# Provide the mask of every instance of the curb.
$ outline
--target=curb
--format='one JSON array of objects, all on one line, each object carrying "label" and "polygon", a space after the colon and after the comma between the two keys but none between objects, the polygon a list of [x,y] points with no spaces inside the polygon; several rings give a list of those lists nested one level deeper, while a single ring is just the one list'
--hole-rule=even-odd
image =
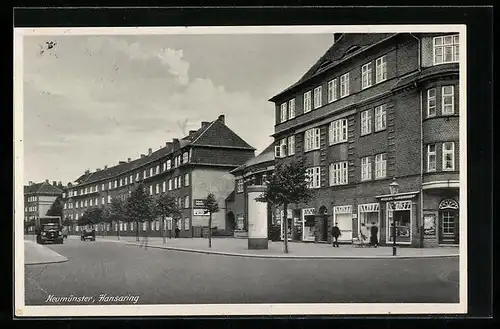
[{"label": "curb", "polygon": [[56,261],[49,261],[33,262],[27,263],[25,262],[24,266],[39,265],[52,264],[68,262],[70,260],[63,256],[61,256],[65,258],[64,259]]},{"label": "curb", "polygon": [[[147,245],[148,248],[162,249],[175,251],[217,255],[226,256],[239,257],[273,259],[405,259],[428,258],[452,258],[459,257],[459,254],[437,255],[408,256],[377,255],[369,256],[306,256],[284,255],[266,255],[246,254],[227,252],[216,251],[195,249],[174,247],[151,245]],[[132,242],[123,242],[127,245],[140,246],[142,245]]]}]

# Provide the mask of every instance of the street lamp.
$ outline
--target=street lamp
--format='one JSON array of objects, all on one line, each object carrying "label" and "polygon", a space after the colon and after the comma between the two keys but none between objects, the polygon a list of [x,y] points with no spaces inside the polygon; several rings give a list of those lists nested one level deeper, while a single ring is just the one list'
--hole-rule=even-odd
[{"label": "street lamp", "polygon": [[389,186],[390,189],[391,199],[392,215],[392,227],[393,247],[393,256],[396,256],[397,252],[396,251],[396,235],[395,214],[395,204],[394,197],[398,192],[399,188],[399,184],[397,183],[395,178],[394,177],[392,182]]}]

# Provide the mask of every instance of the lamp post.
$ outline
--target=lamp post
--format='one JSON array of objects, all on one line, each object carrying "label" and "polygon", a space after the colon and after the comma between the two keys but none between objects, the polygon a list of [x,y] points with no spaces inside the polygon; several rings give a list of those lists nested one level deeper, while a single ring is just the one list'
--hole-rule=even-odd
[{"label": "lamp post", "polygon": [[389,185],[391,197],[391,205],[390,205],[392,209],[392,225],[393,251],[393,256],[396,256],[397,252],[396,247],[396,234],[395,211],[395,203],[394,198],[396,194],[397,194],[399,189],[399,185],[396,181],[394,177],[393,180],[391,184]]}]

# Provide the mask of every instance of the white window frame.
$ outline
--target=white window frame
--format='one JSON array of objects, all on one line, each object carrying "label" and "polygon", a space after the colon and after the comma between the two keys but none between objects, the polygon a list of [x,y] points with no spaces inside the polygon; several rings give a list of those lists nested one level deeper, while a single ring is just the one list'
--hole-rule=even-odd
[{"label": "white window frame", "polygon": [[368,110],[362,111],[360,115],[361,117],[361,136],[367,135],[372,133],[372,110],[370,109]]},{"label": "white window frame", "polygon": [[114,187],[116,190],[117,186],[117,180],[115,180],[114,183]]},{"label": "white window frame", "polygon": [[368,157],[362,157],[361,160],[361,181],[368,181],[372,179],[372,167],[371,156],[366,156]]},{"label": "white window frame", "polygon": [[347,73],[341,76],[340,79],[340,98],[343,98],[349,96],[350,92],[350,88],[349,83],[350,85],[349,79],[350,75],[348,71]]},{"label": "white window frame", "polygon": [[189,195],[188,195],[184,197],[184,208],[190,208],[190,200]]},{"label": "white window frame", "polygon": [[342,118],[344,119],[339,119],[334,121],[330,123],[329,128],[329,145],[335,145],[333,144],[343,143],[348,141],[348,122],[347,118]]},{"label": "white window frame", "polygon": [[338,85],[338,81],[336,77],[335,79],[330,80],[327,84],[328,95],[327,97],[328,103],[331,103],[337,100],[338,98],[338,90],[337,92]]},{"label": "white window frame", "polygon": [[[436,144],[428,144],[427,147],[427,172],[435,172],[437,169],[437,161]],[[431,151],[431,147],[435,148],[433,149],[435,150]],[[433,160],[430,159],[433,158]],[[431,165],[432,163],[432,167]]]},{"label": "white window frame", "polygon": [[187,187],[189,186],[189,173],[186,173],[184,176],[184,186]]},{"label": "white window frame", "polygon": [[112,183],[110,180],[108,183],[108,189],[112,189]]},{"label": "white window frame", "polygon": [[151,178],[154,174],[154,167],[151,167],[149,171],[149,175]]},{"label": "white window frame", "polygon": [[[455,63],[459,62],[459,47],[460,49],[459,41],[459,37],[458,33],[453,35],[446,35],[433,38],[433,61],[434,65],[437,65],[449,63]],[[445,55],[445,50],[450,48],[451,54],[451,60],[446,60]],[[437,53],[440,52],[441,60],[438,59],[439,55],[438,57]],[[452,42],[445,43],[448,39]]]},{"label": "white window frame", "polygon": [[340,161],[342,162],[331,163],[329,169],[329,185],[332,186],[344,185],[348,184],[348,162],[346,161]]},{"label": "white window frame", "polygon": [[376,59],[376,72],[375,83],[379,83],[384,81],[387,80],[387,68],[386,55],[385,55]]},{"label": "white window frame", "polygon": [[111,202],[111,195],[108,195],[108,198],[107,203],[110,204]]},{"label": "white window frame", "polygon": [[163,181],[162,184],[162,191],[163,193],[166,192],[166,181]]},{"label": "white window frame", "polygon": [[295,98],[288,100],[288,118],[289,120],[295,118]]},{"label": "white window frame", "polygon": [[[435,117],[436,115],[436,104],[437,106],[436,99],[436,88],[432,87],[434,88],[429,88],[427,91],[427,117]],[[433,96],[430,94],[433,93]],[[433,102],[433,105],[430,103]],[[431,111],[432,109],[432,113]]]},{"label": "white window frame", "polygon": [[280,123],[286,122],[287,120],[287,102],[285,102],[280,105]]},{"label": "white window frame", "polygon": [[294,135],[287,137],[287,148],[288,156],[291,156],[295,154],[295,135]]},{"label": "white window frame", "polygon": [[312,103],[311,95],[311,91],[308,91],[304,93],[303,100],[303,112],[306,113],[310,112],[312,110],[312,106],[311,101]]},{"label": "white window frame", "polygon": [[156,184],[156,194],[159,194],[160,192],[160,184]]},{"label": "white window frame", "polygon": [[375,132],[386,130],[387,126],[387,108],[386,104],[383,104],[378,106],[374,108],[375,120]]},{"label": "white window frame", "polygon": [[380,153],[375,155],[375,179],[382,179],[387,177],[387,154],[385,153]]},{"label": "white window frame", "polygon": [[313,103],[314,109],[320,108],[322,105],[322,86],[317,86],[319,87],[314,88],[314,94]]},{"label": "white window frame", "polygon": [[170,170],[172,166],[172,162],[171,159],[168,159],[167,162],[167,166],[166,164],[167,168],[166,170]]},{"label": "white window frame", "polygon": [[320,188],[321,186],[321,167],[317,166],[319,167],[311,167],[306,169],[306,172],[308,176],[308,188]]},{"label": "white window frame", "polygon": [[171,191],[172,189],[172,179],[169,179],[168,182],[168,190]]},{"label": "white window frame", "polygon": [[[442,170],[445,171],[454,171],[455,169],[455,143],[453,142],[443,142],[442,147]],[[450,168],[446,168],[446,155],[449,155],[447,154],[451,154],[452,159],[451,160],[452,167]],[[449,144],[451,144],[451,150],[447,150],[445,146]]]},{"label": "white window frame", "polygon": [[320,149],[320,128],[313,128],[304,132],[304,152]]},{"label": "white window frame", "polygon": [[372,63],[370,62],[365,64],[364,64],[361,69],[362,75],[362,89],[364,89],[368,88],[372,86],[372,82],[373,78],[372,73]]},{"label": "white window frame", "polygon": [[[442,101],[442,107],[441,111],[443,116],[446,115],[453,115],[455,111],[454,110],[454,104],[455,100],[454,95],[454,86],[452,85],[445,85],[447,86],[442,86],[442,91],[441,95]],[[445,93],[445,88],[451,88],[451,93]],[[451,104],[445,104],[447,98],[451,99]],[[450,110],[444,110],[448,108]]]}]

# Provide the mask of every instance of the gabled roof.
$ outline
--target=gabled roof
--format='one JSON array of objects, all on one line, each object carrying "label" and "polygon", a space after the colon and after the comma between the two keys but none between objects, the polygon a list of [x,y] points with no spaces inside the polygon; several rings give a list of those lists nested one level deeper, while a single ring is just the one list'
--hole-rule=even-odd
[{"label": "gabled roof", "polygon": [[212,122],[205,132],[195,139],[192,145],[203,146],[231,147],[252,150],[256,150],[246,142],[222,122],[218,120]]},{"label": "gabled roof", "polygon": [[278,94],[272,97],[269,101],[275,101],[284,94],[290,92],[312,78],[317,76],[335,67],[346,60],[364,51],[370,47],[384,40],[396,35],[398,33],[345,33],[342,38],[341,38],[331,46],[305,74],[295,83]]},{"label": "gabled roof", "polygon": [[24,194],[37,194],[54,195],[58,195],[63,193],[63,191],[59,188],[51,184],[46,182],[41,182],[43,183],[37,183],[30,185],[25,185],[24,188]]},{"label": "gabled roof", "polygon": [[[222,114],[218,119],[204,124],[196,131],[180,139],[179,140],[179,148],[182,149],[189,145],[200,146],[227,147],[243,148],[253,150],[254,149],[229,128],[225,124]],[[76,180],[82,184],[88,184],[111,178],[137,169],[147,164],[161,159],[174,152],[174,144],[169,144],[156,151],[135,160],[97,171],[82,175]]]},{"label": "gabled roof", "polygon": [[231,173],[234,173],[242,170],[249,167],[262,163],[274,161],[275,157],[274,150],[274,143],[272,143],[264,149],[261,153],[254,157],[249,159],[249,160],[242,165],[232,170]]}]

